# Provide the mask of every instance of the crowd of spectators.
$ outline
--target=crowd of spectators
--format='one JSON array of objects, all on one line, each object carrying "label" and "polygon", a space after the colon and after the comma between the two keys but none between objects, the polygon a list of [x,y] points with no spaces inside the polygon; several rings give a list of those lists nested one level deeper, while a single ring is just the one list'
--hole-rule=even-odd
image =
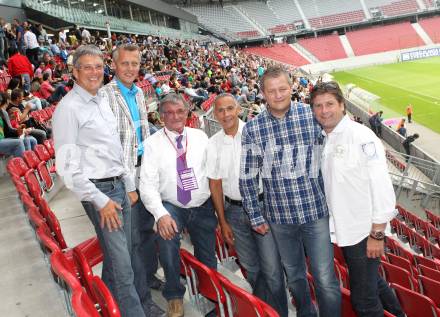
[{"label": "crowd of spectators", "polygon": [[[150,112],[150,128],[152,132],[163,126],[156,111],[156,103],[170,92],[182,93],[192,105],[188,118],[188,125],[195,127],[202,126],[198,116],[209,108],[202,109],[202,104],[214,94],[231,93],[243,107],[243,116],[245,120],[252,118],[264,109],[263,97],[258,82],[265,69],[276,62],[251,55],[246,55],[238,50],[219,43],[201,43],[197,41],[183,41],[151,36],[117,35],[113,33],[110,39],[97,31],[92,32],[84,28],[75,27],[67,31],[61,31],[56,34],[49,34],[42,25],[16,19],[8,23],[0,16],[0,76],[10,77],[8,85],[0,88],[4,93],[6,106],[4,115],[8,115],[11,123],[15,122],[25,128],[25,132],[35,136],[39,142],[43,142],[51,128],[37,123],[29,116],[32,111],[38,111],[58,102],[73,87],[74,81],[72,74],[72,55],[80,44],[96,44],[106,57],[104,69],[104,84],[109,83],[114,74],[111,56],[112,49],[123,43],[135,43],[139,45],[142,55],[138,83],[144,82],[145,94]],[[296,77],[293,84],[292,99],[306,101],[310,83],[306,78]],[[5,154],[21,155],[22,152],[13,152],[0,148],[0,153]],[[20,90],[22,96],[17,100],[11,100],[14,90],[16,95]],[[11,133],[3,137],[12,138]],[[15,103],[17,107],[10,107]]]}]

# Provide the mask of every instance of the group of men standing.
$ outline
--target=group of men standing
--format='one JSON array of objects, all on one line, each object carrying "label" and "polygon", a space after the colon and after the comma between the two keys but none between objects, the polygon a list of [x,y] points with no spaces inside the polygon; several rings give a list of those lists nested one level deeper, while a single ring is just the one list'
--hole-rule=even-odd
[{"label": "group of men standing", "polygon": [[[377,272],[384,246],[387,224],[394,216],[394,193],[387,172],[383,146],[374,133],[349,119],[345,112],[343,95],[336,83],[317,83],[311,94],[312,106],[291,102],[291,82],[288,74],[281,68],[267,69],[261,79],[261,88],[267,103],[267,110],[246,124],[239,119],[240,107],[231,94],[219,94],[214,101],[214,115],[223,128],[210,139],[200,130],[185,127],[189,107],[181,95],[170,93],[161,99],[159,109],[165,127],[149,137],[146,108],[143,94],[134,84],[140,65],[139,49],[136,45],[123,44],[112,53],[116,77],[101,89],[104,67],[102,54],[96,46],[88,45],[78,47],[73,58],[75,86],[58,105],[53,121],[57,168],[67,187],[77,194],[94,226],[104,254],[102,278],[119,304],[123,316],[160,316],[165,314],[151,299],[148,280],[156,269],[156,241],[166,281],[162,293],[168,302],[168,316],[183,316],[183,296],[186,288],[180,283],[180,239],[184,228],[190,234],[195,256],[208,267],[216,269],[215,246],[215,230],[218,224],[227,243],[234,245],[254,293],[274,307],[281,317],[288,316],[285,276],[299,316],[317,316],[317,310],[312,301],[306,274],[308,262],[315,282],[319,316],[341,316],[341,287],[334,273],[332,240],[341,246],[349,268],[353,307],[360,316],[383,316],[383,308],[398,316],[403,316],[398,301]],[[156,221],[158,236],[151,229]]]}]

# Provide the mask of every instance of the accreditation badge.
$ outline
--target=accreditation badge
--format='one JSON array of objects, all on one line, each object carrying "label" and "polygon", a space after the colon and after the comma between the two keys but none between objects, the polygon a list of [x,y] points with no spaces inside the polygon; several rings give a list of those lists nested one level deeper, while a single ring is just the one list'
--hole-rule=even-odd
[{"label": "accreditation badge", "polygon": [[376,157],[376,147],[374,143],[375,142],[369,142],[361,145],[362,146],[362,150],[365,155],[366,155],[368,159],[372,159]]},{"label": "accreditation badge", "polygon": [[182,187],[184,191],[190,191],[198,189],[198,185],[197,180],[195,176],[193,168],[186,168],[179,171],[178,172],[178,176],[182,185]]}]

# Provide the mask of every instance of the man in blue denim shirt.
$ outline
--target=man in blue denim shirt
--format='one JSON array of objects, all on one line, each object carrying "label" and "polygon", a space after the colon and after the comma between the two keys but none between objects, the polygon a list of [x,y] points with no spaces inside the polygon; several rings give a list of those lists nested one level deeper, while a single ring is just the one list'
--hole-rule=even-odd
[{"label": "man in blue denim shirt", "polygon": [[209,139],[207,154],[207,168],[212,200],[217,213],[223,237],[228,244],[235,246],[240,264],[245,268],[247,275],[247,280],[250,284],[254,294],[274,307],[281,316],[288,316],[287,301],[283,273],[276,244],[271,233],[262,236],[253,230],[248,216],[243,209],[243,204],[239,189],[239,176],[241,145],[241,134],[245,123],[238,118],[241,109],[233,95],[225,93],[218,95],[214,101],[214,111],[215,117],[223,128]]},{"label": "man in blue denim shirt", "polygon": [[[242,134],[242,151],[240,175],[240,189],[245,210],[249,215],[253,229],[263,236],[271,231],[275,239],[287,277],[288,286],[294,298],[297,310],[297,316],[316,316],[316,310],[312,303],[306,275],[306,254],[310,261],[311,272],[314,277],[320,317],[340,316],[341,296],[338,281],[334,273],[333,252],[330,240],[328,211],[324,195],[322,176],[320,172],[321,130],[313,115],[309,105],[291,103],[291,83],[288,75],[282,68],[276,67],[267,70],[261,79],[261,88],[267,103],[267,109],[244,127]],[[264,209],[259,202],[259,179],[263,179]]]}]

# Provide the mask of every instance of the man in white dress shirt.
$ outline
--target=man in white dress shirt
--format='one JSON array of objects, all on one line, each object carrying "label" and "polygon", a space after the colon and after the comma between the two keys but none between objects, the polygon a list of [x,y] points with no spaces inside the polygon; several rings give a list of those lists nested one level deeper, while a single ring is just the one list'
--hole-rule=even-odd
[{"label": "man in white dress shirt", "polygon": [[144,143],[144,152],[139,187],[141,198],[145,206],[155,217],[159,234],[160,261],[164,270],[166,281],[163,293],[168,302],[168,316],[173,317],[183,316],[183,296],[186,288],[180,283],[180,236],[182,231],[185,227],[190,234],[195,256],[207,266],[215,269],[217,263],[215,255],[215,229],[217,225],[217,221],[210,197],[210,193],[206,168],[206,150],[209,138],[200,130],[184,127],[188,113],[188,106],[180,95],[172,93],[165,96],[160,102],[159,111],[165,127],[146,139]]},{"label": "man in white dress shirt", "polygon": [[384,239],[389,230],[388,222],[396,215],[395,208],[396,201],[392,183],[388,173],[387,165],[383,145],[376,135],[368,128],[350,119],[345,113],[344,97],[341,90],[336,82],[318,83],[311,92],[311,102],[315,117],[322,126],[325,143],[321,162],[326,198],[330,214],[330,230],[332,241],[341,247],[349,270],[349,277],[352,305],[358,316],[383,316],[384,308],[396,316],[404,316],[398,301],[386,282],[378,274],[380,258],[384,253]]},{"label": "man in white dress shirt", "polygon": [[[217,213],[223,237],[228,244],[235,246],[240,263],[245,268],[247,275],[247,280],[251,286],[254,294],[275,308],[281,316],[288,316],[286,291],[284,281],[284,276],[277,247],[271,232],[261,235],[253,230],[248,215],[244,210],[239,189],[240,159],[242,150],[241,141],[241,135],[245,123],[238,118],[241,108],[232,94],[226,93],[217,96],[214,102],[214,115],[223,128],[210,138],[208,145],[207,157],[208,175],[212,200]],[[264,199],[260,194],[260,200]]]},{"label": "man in white dress shirt", "polygon": [[73,89],[63,98],[57,107],[52,120],[56,157],[57,171],[63,179],[65,186],[77,195],[95,229],[104,256],[102,272],[102,278],[114,296],[119,306],[122,316],[131,317],[145,317],[140,299],[134,284],[134,276],[131,264],[131,214],[130,203],[134,204],[138,199],[136,188],[129,171],[122,158],[123,152],[117,129],[116,119],[105,96],[98,92],[103,80],[103,54],[95,45],[83,45],[76,50],[73,59],[75,82]]}]

